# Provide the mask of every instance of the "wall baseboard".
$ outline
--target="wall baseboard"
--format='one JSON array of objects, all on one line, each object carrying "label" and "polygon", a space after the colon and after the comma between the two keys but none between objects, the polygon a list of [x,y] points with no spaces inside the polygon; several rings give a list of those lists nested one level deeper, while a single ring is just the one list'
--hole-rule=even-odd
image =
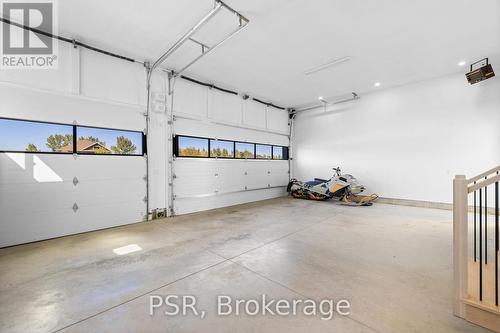
[{"label": "wall baseboard", "polygon": [[430,208],[436,209],[451,210],[453,209],[453,205],[449,203],[445,203],[426,201],[393,198],[379,197],[376,202],[380,203],[396,205],[409,206],[413,207]]},{"label": "wall baseboard", "polygon": [[[433,202],[429,201],[425,201],[405,199],[401,199],[380,197],[375,202],[386,204],[398,205],[415,207],[447,210],[453,211],[453,204],[449,203]],[[492,207],[488,207],[488,215],[494,215],[496,210]],[[473,212],[474,207],[469,205],[469,212]]]}]

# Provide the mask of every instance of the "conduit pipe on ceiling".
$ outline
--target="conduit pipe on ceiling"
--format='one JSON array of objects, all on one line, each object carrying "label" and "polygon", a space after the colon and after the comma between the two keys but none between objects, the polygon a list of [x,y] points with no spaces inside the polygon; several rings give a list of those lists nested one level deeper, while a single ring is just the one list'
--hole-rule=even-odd
[{"label": "conduit pipe on ceiling", "polygon": [[[151,79],[153,72],[187,41],[190,41],[201,46],[201,54],[177,71],[171,71],[169,74],[168,92],[171,97],[172,107],[173,105],[173,94],[175,79],[183,72],[203,57],[212,51],[239,32],[248,25],[249,20],[241,14],[220,0],[215,0],[213,9],[208,12],[202,19],[189,30],[176,42],[159,58],[151,65],[146,64],[147,70],[146,86],[147,92],[146,132],[149,133],[150,123],[150,111]],[[224,8],[237,15],[239,23],[237,28],[223,37],[220,41],[215,43],[213,46],[209,46],[200,41],[193,39],[192,36],[212,18],[222,9]],[[167,208],[170,216],[174,215],[173,198],[173,161],[170,153],[169,155],[168,172],[168,199]],[[149,162],[146,158],[147,178],[147,213],[149,218],[150,203],[149,202]],[[171,107],[169,111],[169,116],[168,123],[170,136],[173,132],[173,112]]]}]

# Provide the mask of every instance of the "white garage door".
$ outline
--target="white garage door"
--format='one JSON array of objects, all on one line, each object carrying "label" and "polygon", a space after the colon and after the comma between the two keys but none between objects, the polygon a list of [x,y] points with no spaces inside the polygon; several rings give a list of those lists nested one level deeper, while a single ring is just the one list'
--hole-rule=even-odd
[{"label": "white garage door", "polygon": [[[286,149],[289,144],[288,112],[284,110],[267,106],[249,99],[243,100],[241,96],[212,89],[183,80],[178,80],[174,92],[174,112],[173,132],[176,136],[174,144],[178,149],[172,153],[176,156],[173,162],[173,204],[174,214],[182,214],[282,196],[286,194],[286,188],[289,178],[289,160],[280,157],[277,150]],[[178,150],[185,149],[201,156],[187,156]],[[247,147],[250,155],[242,158],[238,153]],[[184,144],[178,140],[185,137]],[[218,153],[213,151],[214,147],[219,149]],[[214,158],[219,153],[223,156]],[[271,156],[274,148],[275,156]]]},{"label": "white garage door", "polygon": [[[131,131],[67,125],[0,118],[0,144],[3,151],[0,155],[0,247],[7,246],[127,224],[146,220],[146,160],[144,156],[143,133]],[[75,144],[78,154],[73,154]],[[25,150],[32,150],[26,154],[21,152]]]}]

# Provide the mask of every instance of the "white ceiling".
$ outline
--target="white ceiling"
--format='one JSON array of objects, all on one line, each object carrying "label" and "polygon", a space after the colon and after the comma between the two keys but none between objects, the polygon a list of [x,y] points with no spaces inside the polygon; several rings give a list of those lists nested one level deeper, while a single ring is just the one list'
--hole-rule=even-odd
[{"label": "white ceiling", "polygon": [[[286,106],[298,106],[317,102],[317,96],[332,98],[353,91],[362,95],[371,91],[467,70],[457,65],[462,59],[471,62],[489,56],[494,68],[500,73],[500,0],[309,0],[226,0],[228,4],[249,18],[251,22],[247,28],[190,68],[188,74],[230,88]],[[77,38],[93,45],[135,57],[140,60],[154,60],[210,10],[213,4],[212,0],[65,0],[59,2],[59,30],[61,34]],[[305,71],[343,56],[350,56],[351,60],[317,73],[306,76]],[[164,65],[174,69],[187,61],[185,55],[199,50],[186,48]],[[235,16],[227,15],[216,20],[206,31],[236,23]],[[379,89],[373,86],[377,81],[382,83]],[[207,34],[197,37],[208,39]]]}]

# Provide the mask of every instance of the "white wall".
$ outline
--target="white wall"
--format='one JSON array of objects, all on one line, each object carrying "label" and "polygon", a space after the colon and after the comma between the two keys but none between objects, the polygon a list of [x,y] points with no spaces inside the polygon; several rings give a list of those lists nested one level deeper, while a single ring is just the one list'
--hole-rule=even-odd
[{"label": "white wall", "polygon": [[470,86],[462,73],[384,90],[363,96],[360,100],[329,107],[326,113],[322,109],[303,113],[296,116],[293,143],[293,176],[299,179],[330,176],[332,167],[340,166],[342,170],[355,176],[371,190],[378,193],[383,197],[452,203],[452,180],[455,174],[464,174],[470,177],[500,164],[500,79],[495,78]]}]

